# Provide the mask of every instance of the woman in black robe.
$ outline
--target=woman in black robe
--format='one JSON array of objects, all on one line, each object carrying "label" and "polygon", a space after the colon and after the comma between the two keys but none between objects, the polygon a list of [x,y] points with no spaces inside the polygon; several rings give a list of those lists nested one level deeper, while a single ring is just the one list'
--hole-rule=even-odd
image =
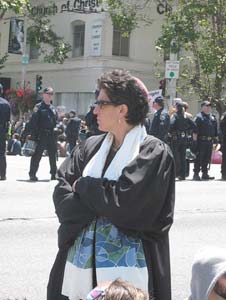
[{"label": "woman in black robe", "polygon": [[[104,218],[110,221],[116,229],[127,237],[133,239],[139,239],[142,244],[148,275],[148,290],[151,298],[158,300],[171,300],[170,262],[168,233],[173,221],[173,215],[175,195],[175,174],[173,157],[169,148],[165,143],[145,133],[143,123],[148,110],[148,95],[146,87],[139,79],[131,76],[128,72],[116,70],[102,75],[98,81],[100,93],[97,99],[95,111],[100,130],[110,132],[106,135],[93,136],[75,148],[74,152],[64,161],[58,172],[59,182],[55,189],[53,197],[57,215],[60,223],[58,234],[59,251],[50,274],[47,296],[47,300],[65,300],[69,298],[62,295],[62,285],[65,278],[65,267],[69,251],[80,235],[93,223],[98,224],[99,219]],[[117,157],[125,150],[125,146],[132,134],[135,141],[140,133],[138,152],[121,170],[117,179],[110,179],[106,175]],[[98,158],[110,134],[112,138],[108,153],[104,160],[103,169],[100,177],[85,176],[93,159]],[[94,253],[92,271],[92,283],[94,287],[98,282],[97,278],[96,257],[99,253]],[[129,157],[132,147],[128,147],[127,151]],[[117,277],[121,277],[120,270]],[[80,285],[84,285],[81,279]],[[126,154],[123,159],[127,160]]]}]

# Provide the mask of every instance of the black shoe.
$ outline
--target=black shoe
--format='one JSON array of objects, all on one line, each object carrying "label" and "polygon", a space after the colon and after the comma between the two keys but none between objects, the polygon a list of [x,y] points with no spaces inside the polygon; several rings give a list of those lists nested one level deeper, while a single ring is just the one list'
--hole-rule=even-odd
[{"label": "black shoe", "polygon": [[193,176],[193,180],[197,181],[201,181],[201,179],[199,175],[198,174],[194,174]]},{"label": "black shoe", "polygon": [[1,176],[3,177],[0,177],[1,182],[2,181],[6,180],[6,176]]},{"label": "black shoe", "polygon": [[51,175],[51,180],[56,180],[56,176],[55,175]]},{"label": "black shoe", "polygon": [[216,178],[211,176],[210,176],[207,174],[203,174],[202,176],[202,180],[213,180]]},{"label": "black shoe", "polygon": [[181,176],[178,176],[178,180],[183,181],[181,180],[185,180],[185,177]]},{"label": "black shoe", "polygon": [[35,176],[30,176],[30,181],[34,182],[38,181],[38,178]]},{"label": "black shoe", "polygon": [[221,180],[226,181],[226,176],[222,176]]}]

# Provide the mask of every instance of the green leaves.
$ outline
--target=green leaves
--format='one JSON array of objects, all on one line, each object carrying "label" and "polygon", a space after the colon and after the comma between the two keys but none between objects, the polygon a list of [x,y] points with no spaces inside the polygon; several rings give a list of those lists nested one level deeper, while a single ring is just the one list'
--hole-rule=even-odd
[{"label": "green leaves", "polygon": [[[191,84],[195,93],[197,93],[201,99],[210,96],[214,98],[222,98],[225,92],[224,88],[226,77],[226,4],[226,0],[207,0],[193,1],[179,0],[178,5],[170,16],[169,14],[166,21],[162,28],[162,34],[155,45],[165,50],[169,49],[173,52],[177,51],[180,55],[180,59],[183,59],[181,70],[181,79],[178,84],[181,86],[187,86]],[[172,41],[177,45],[172,48]],[[188,61],[188,53],[191,54]]]},{"label": "green leaves", "polygon": [[[68,59],[68,54],[71,50],[71,46],[69,43],[65,42],[63,38],[57,35],[53,29],[49,17],[54,14],[53,10],[48,11],[49,15],[45,14],[44,16],[37,15],[37,16],[31,14],[31,0],[12,0],[4,1],[0,0],[0,18],[4,16],[7,11],[12,11],[16,14],[22,14],[27,16],[29,26],[27,30],[27,42],[33,47],[39,49],[39,53],[44,55],[44,62],[58,63],[62,64],[67,57]],[[2,68],[4,63],[6,62],[7,56],[4,56],[0,61],[0,68]]]}]

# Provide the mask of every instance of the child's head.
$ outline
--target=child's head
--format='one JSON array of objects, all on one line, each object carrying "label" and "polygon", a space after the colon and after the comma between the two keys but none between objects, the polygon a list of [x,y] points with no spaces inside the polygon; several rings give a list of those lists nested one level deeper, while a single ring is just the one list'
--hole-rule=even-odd
[{"label": "child's head", "polygon": [[112,282],[110,282],[104,283],[99,285],[89,293],[86,299],[87,300],[139,300],[146,300],[148,299],[147,294],[140,289],[135,287],[134,285],[128,282],[121,279],[117,279]]}]

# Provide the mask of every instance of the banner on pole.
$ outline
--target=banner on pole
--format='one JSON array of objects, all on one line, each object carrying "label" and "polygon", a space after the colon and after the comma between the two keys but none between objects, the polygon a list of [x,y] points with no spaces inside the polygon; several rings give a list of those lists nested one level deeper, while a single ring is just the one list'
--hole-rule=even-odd
[{"label": "banner on pole", "polygon": [[154,113],[153,106],[153,101],[158,97],[162,96],[162,90],[160,89],[157,90],[149,91],[149,100],[150,112],[153,113]]},{"label": "banner on pole", "polygon": [[22,54],[23,52],[24,34],[24,21],[20,19],[12,18],[10,21],[9,41],[8,46],[8,53],[17,54]]}]

